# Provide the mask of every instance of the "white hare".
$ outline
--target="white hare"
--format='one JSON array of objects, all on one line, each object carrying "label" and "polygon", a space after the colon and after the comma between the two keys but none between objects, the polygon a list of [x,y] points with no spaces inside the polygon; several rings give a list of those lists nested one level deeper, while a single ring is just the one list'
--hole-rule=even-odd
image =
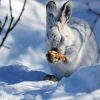
[{"label": "white hare", "polygon": [[99,49],[96,41],[95,36],[93,32],[91,32],[91,30],[88,24],[84,21],[80,19],[76,18],[70,18],[71,16],[71,3],[72,2],[68,1],[62,6],[60,10],[57,10],[56,3],[53,1],[49,1],[46,6],[47,19],[46,30],[46,38],[48,42],[48,44],[49,50],[56,49],[61,53],[65,55],[67,59],[67,61],[66,63],[62,62],[55,62],[50,65],[51,70],[55,76],[59,79],[60,79],[64,76],[68,76],[69,75],[79,68],[81,67],[90,65],[98,62],[99,60]]}]

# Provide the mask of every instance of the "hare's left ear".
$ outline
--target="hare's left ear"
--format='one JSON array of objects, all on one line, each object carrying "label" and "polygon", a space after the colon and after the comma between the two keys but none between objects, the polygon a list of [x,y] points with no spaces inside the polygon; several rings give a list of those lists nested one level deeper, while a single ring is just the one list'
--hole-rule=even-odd
[{"label": "hare's left ear", "polygon": [[46,6],[46,11],[47,19],[46,24],[47,22],[47,27],[49,28],[53,26],[56,20],[57,10],[56,4],[55,1],[49,1]]},{"label": "hare's left ear", "polygon": [[58,16],[58,21],[62,24],[64,24],[69,21],[69,19],[71,15],[71,2],[68,0],[61,8],[59,13]]}]

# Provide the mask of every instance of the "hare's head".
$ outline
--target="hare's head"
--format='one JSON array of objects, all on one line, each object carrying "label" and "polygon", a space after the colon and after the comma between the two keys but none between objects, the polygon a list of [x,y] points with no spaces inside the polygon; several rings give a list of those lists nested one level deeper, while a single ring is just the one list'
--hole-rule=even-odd
[{"label": "hare's head", "polygon": [[54,45],[53,44],[56,40],[56,45],[53,46],[57,46],[56,47],[58,46],[60,42],[62,37],[61,38],[61,34],[68,33],[65,35],[69,38],[68,39],[66,40],[71,41],[69,40],[70,34],[71,36],[69,28],[67,25],[68,20],[69,21],[71,14],[71,2],[69,0],[59,9],[61,10],[58,10],[55,2],[53,1],[48,2],[46,6],[47,20],[46,26],[47,28],[46,27],[47,36],[48,38],[52,38],[50,41],[52,46]]}]

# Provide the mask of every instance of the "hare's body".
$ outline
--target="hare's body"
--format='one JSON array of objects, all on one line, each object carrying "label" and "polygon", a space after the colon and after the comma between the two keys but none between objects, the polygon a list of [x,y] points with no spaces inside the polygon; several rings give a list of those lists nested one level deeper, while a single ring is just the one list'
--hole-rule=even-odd
[{"label": "hare's body", "polygon": [[[61,7],[61,12],[58,14],[57,19],[54,23],[54,18],[57,18],[54,15],[56,8],[55,2],[53,1],[52,1],[48,3],[47,7],[47,38],[49,45],[49,49],[55,48],[60,52],[65,55],[68,60],[66,63],[61,62],[57,62],[50,65],[50,67],[55,76],[60,79],[61,77],[70,75],[72,73],[79,68],[85,66],[93,64],[98,62],[99,60],[99,49],[96,41],[95,36],[93,32],[91,32],[91,30],[88,24],[82,20],[75,18],[70,19],[70,20],[68,23],[67,20],[69,19],[70,3],[69,1],[63,5],[62,9]],[[54,17],[52,23],[52,19],[51,16]],[[51,22],[50,25],[48,22]],[[51,7],[53,8],[50,8]]]},{"label": "hare's body", "polygon": [[[65,48],[66,50],[65,49],[66,53],[65,51],[66,57],[70,60],[67,63],[59,62],[51,64],[50,68],[51,68],[52,71],[57,78],[61,78],[61,77],[70,75],[72,73],[76,70],[81,67],[83,67],[99,62],[99,52],[97,43],[95,37],[94,33],[91,33],[91,30],[88,24],[82,20],[75,18],[74,20],[74,18],[70,20],[67,27],[69,26],[74,35],[74,39],[73,43],[69,48]],[[67,34],[67,29],[66,32]],[[66,37],[65,38],[66,40]]]}]

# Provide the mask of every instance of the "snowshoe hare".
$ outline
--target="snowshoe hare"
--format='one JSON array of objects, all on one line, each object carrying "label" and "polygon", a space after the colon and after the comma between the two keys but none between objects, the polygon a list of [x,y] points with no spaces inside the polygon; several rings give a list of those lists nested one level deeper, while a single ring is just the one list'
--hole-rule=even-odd
[{"label": "snowshoe hare", "polygon": [[51,62],[50,65],[51,71],[53,72],[54,76],[60,79],[64,76],[68,76],[72,74],[73,72],[79,68],[83,68],[81,67],[86,66],[96,63],[98,63],[99,59],[99,50],[95,37],[94,33],[91,30],[88,24],[84,21],[80,19],[76,18],[70,18],[71,16],[71,3],[72,2],[68,1],[63,5],[59,11],[58,10],[55,1],[49,1],[46,6],[47,19],[46,28],[46,37],[48,44],[49,50],[46,56],[48,61]]}]

